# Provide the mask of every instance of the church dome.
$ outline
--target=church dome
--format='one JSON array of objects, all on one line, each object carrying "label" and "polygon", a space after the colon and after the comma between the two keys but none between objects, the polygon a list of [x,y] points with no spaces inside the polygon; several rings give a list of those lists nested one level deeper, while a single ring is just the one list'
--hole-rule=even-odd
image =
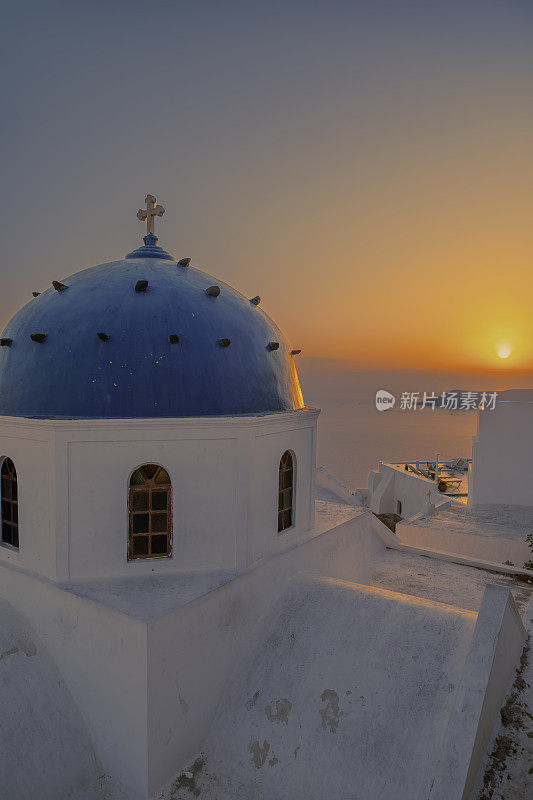
[{"label": "church dome", "polygon": [[133,418],[260,414],[292,411],[303,407],[303,399],[293,356],[282,332],[258,305],[259,298],[250,300],[234,289],[188,264],[189,258],[179,262],[157,245],[157,238],[149,230],[144,245],[123,259],[79,271],[38,295],[16,313],[2,333],[0,352],[0,415],[46,418]]}]

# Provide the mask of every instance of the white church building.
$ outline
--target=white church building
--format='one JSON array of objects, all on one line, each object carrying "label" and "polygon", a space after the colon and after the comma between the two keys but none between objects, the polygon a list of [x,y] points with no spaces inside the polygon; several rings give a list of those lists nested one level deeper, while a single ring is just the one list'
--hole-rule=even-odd
[{"label": "white church building", "polygon": [[0,460],[1,482],[0,612],[0,797],[4,800],[134,800],[161,797],[321,799],[376,798],[450,800],[468,798],[523,644],[525,630],[507,586],[488,586],[475,609],[392,591],[372,583],[373,564],[395,548],[390,532],[366,509],[358,506],[315,468],[318,410],[304,406],[292,345],[262,309],[259,297],[250,298],[158,246],[153,221],[165,211],[150,194],[138,216],[148,224],[144,244],[121,260],[78,271],[34,296],[8,323],[0,338]]}]

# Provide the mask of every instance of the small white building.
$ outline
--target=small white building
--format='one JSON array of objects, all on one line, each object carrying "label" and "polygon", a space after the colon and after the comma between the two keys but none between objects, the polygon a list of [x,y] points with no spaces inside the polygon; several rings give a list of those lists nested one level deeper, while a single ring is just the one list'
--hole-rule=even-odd
[{"label": "small white building", "polygon": [[494,411],[477,414],[477,431],[473,441],[472,452],[472,473],[470,477],[469,502],[473,507],[485,504],[502,504],[533,507],[533,497],[531,457],[533,442],[533,389],[515,389],[500,393]]}]

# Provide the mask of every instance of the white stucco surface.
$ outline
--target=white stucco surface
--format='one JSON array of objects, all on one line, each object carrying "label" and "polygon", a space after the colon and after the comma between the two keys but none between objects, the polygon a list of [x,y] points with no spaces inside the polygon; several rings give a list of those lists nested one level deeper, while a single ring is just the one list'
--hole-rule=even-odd
[{"label": "white stucco surface", "polygon": [[39,636],[85,720],[92,743],[103,771],[143,793],[147,784],[146,722],[147,716],[146,675],[147,663],[145,626],[136,620],[81,597],[64,591],[50,580],[0,565],[0,595],[23,615],[27,624],[39,632]]},{"label": "white stucco surface", "polygon": [[[113,598],[81,596],[72,585],[67,592],[51,583],[10,572],[0,585],[15,598],[19,589],[28,611],[44,633],[62,673],[66,675],[89,720],[92,738],[102,749],[107,777],[92,781],[72,794],[73,800],[134,800],[138,797],[156,796],[164,781],[177,773],[201,750],[212,725],[218,702],[236,685],[254,695],[255,661],[250,661],[250,681],[239,684],[251,653],[258,650],[294,623],[303,633],[303,651],[278,649],[273,641],[267,646],[264,667],[259,671],[272,698],[263,707],[285,697],[276,681],[287,674],[301,697],[324,678],[341,699],[340,686],[358,678],[361,658],[370,659],[362,671],[367,690],[359,692],[376,703],[383,688],[392,693],[385,706],[373,705],[373,719],[381,707],[384,717],[376,729],[390,745],[390,711],[400,684],[406,693],[410,687],[406,652],[431,641],[434,621],[442,612],[441,604],[384,593],[391,605],[374,611],[364,603],[358,612],[353,592],[368,596],[365,587],[350,588],[341,581],[325,581],[326,597],[312,602],[286,602],[282,615],[273,609],[281,592],[298,567],[346,578],[356,575],[370,581],[370,557],[373,561],[373,581],[389,588],[477,610],[485,583],[495,580],[510,586],[521,607],[532,592],[507,578],[469,568],[386,550],[373,544],[371,515],[346,506],[321,502],[324,519],[337,519],[339,524],[241,574],[213,573],[143,578],[137,593],[149,608],[153,590],[155,606],[160,606],[161,616],[150,614],[147,622],[131,617],[130,603],[135,593],[116,580]],[[241,796],[293,799],[299,795],[270,794],[270,780],[266,781],[263,794],[254,795],[255,765]],[[315,710],[318,726],[311,711],[302,726],[306,737],[322,726],[318,708],[328,708],[320,699]],[[350,712],[360,712],[351,695],[344,695],[342,723],[353,725]],[[164,794],[166,798],[192,797],[185,783]],[[435,742],[440,716],[439,705],[428,713]],[[443,642],[458,658],[464,648],[444,635]],[[394,609],[397,602],[408,619],[415,608],[414,631]],[[283,753],[283,741],[266,737],[258,740],[262,749],[265,739]],[[261,774],[275,773],[270,754]],[[223,800],[225,794],[209,794],[209,786],[202,787],[205,796]],[[276,732],[285,728],[264,718],[266,726]],[[428,607],[429,620],[416,617],[422,607]],[[168,605],[167,591],[174,582],[176,593]],[[444,609],[445,617],[455,618],[458,609]],[[340,763],[342,750],[333,754],[333,764]],[[359,737],[357,720],[349,735]],[[235,787],[228,776],[228,798]],[[322,767],[321,781],[329,768],[329,761]],[[139,688],[148,685],[144,702]],[[310,664],[310,678],[306,684],[306,664]],[[143,756],[142,737],[149,747]],[[317,651],[307,650],[315,640]]]},{"label": "white stucco surface", "polygon": [[449,505],[436,511],[432,516],[423,516],[410,523],[411,527],[430,528],[437,526],[448,529],[452,533],[473,534],[477,536],[493,538],[503,538],[520,542],[525,542],[527,534],[533,530],[533,507],[498,504],[481,504],[472,509],[463,506]]},{"label": "white stucco surface", "polygon": [[249,637],[295,573],[302,570],[347,579],[368,580],[374,541],[369,512],[320,500],[316,530],[275,537],[279,550],[244,570],[142,575],[126,580],[118,577],[59,585],[41,576],[0,564],[0,594],[13,603],[40,632],[60,672],[85,717],[94,747],[106,775],[145,798],[155,793],[178,772],[205,739],[228,679],[249,649]]},{"label": "white stucco surface", "polygon": [[364,513],[367,513],[365,509],[349,506],[337,500],[323,500],[317,499],[315,502],[315,532],[321,532],[335,525],[341,524],[349,520],[357,517]]},{"label": "white stucco surface", "polygon": [[425,598],[443,603],[448,603],[477,612],[480,607],[484,592],[487,584],[496,584],[509,588],[520,612],[524,614],[533,592],[533,586],[516,581],[513,576],[495,573],[461,564],[453,563],[413,554],[387,550],[376,555],[372,562],[371,583],[389,590]]},{"label": "white stucco surface", "polygon": [[[435,603],[336,580],[308,580],[297,582],[289,588],[258,637],[250,655],[232,677],[199,762],[193,766],[194,790],[201,797],[217,799],[241,797],[287,800],[303,796],[309,800],[391,797],[402,800],[426,796],[439,752],[440,740],[475,624],[475,614]],[[191,786],[183,779],[175,784],[173,797],[190,800]]]},{"label": "white stucco surface", "polygon": [[121,784],[107,775],[102,774],[88,784],[68,792],[64,796],[56,798],[56,800],[144,800],[139,794]]},{"label": "white stucco surface", "polygon": [[347,504],[356,506],[360,504],[354,495],[324,467],[321,466],[316,469],[316,489],[325,493],[328,498],[336,498]]},{"label": "white stucco surface", "polygon": [[167,614],[226,583],[236,576],[236,571],[198,571],[189,573],[143,576],[128,578],[111,578],[73,583],[61,584],[62,589],[79,597],[85,598],[143,622]]},{"label": "white stucco surface", "polygon": [[370,502],[370,508],[376,513],[398,513],[398,502],[401,503],[401,516],[406,519],[416,514],[422,510],[428,499],[428,490],[432,502],[438,503],[448,498],[439,492],[435,482],[423,477],[404,470],[404,466],[379,462],[379,471],[372,471],[369,476],[368,482]]},{"label": "white stucco surface", "polygon": [[219,588],[198,598],[186,606],[150,622],[148,628],[148,694],[150,698],[148,718],[149,784],[152,792],[168,781],[198,752],[210,731],[216,710],[227,689],[228,681],[248,658],[256,630],[269,617],[288,583],[298,573],[305,572],[364,582],[369,581],[370,561],[375,544],[369,514],[352,509],[356,516],[262,562]]},{"label": "white stucco surface", "polygon": [[525,629],[508,589],[501,586],[488,585],[485,591],[460,683],[455,697],[444,740],[442,753],[436,767],[436,772],[429,796],[430,800],[467,800],[471,798],[479,768],[487,747],[495,720],[501,707],[524,645]]},{"label": "white stucco surface", "polygon": [[0,417],[0,461],[7,455],[11,458],[17,469],[18,483],[19,531],[25,534],[20,536],[20,546],[18,550],[0,544],[0,563],[7,563],[33,570],[38,573],[53,577],[56,573],[56,556],[57,548],[56,535],[58,520],[56,471],[56,456],[47,431],[37,424],[27,420],[15,421]]},{"label": "white stucco surface", "polygon": [[[242,569],[281,549],[277,528],[279,465],[282,454],[289,449],[294,458],[293,525],[284,535],[299,536],[314,528],[314,496],[317,410],[307,408],[292,412],[241,417],[125,420],[34,420],[4,417],[0,421],[0,459],[9,455],[17,469],[19,493],[19,550],[0,545],[0,563],[11,564],[61,582],[167,573]],[[145,463],[158,463],[168,471],[172,482],[172,557],[128,561],[128,484],[133,470]]]},{"label": "white stucco surface", "polygon": [[531,551],[525,538],[533,529],[533,509],[521,506],[497,505],[485,505],[473,508],[451,504],[436,509],[433,513],[419,516],[412,520],[399,522],[396,527],[396,534],[401,541],[419,547],[428,547],[433,549],[499,564],[510,562],[520,568],[531,559]]},{"label": "white stucco surface", "polygon": [[533,597],[523,618],[528,636],[510,688],[501,711],[497,716],[485,758],[478,772],[475,788],[472,796],[473,800],[529,800],[533,795],[533,739],[530,735],[533,731],[533,721],[530,716],[533,705],[533,606]]},{"label": "white stucco surface", "polygon": [[5,601],[0,601],[0,795],[3,800],[57,800],[68,791],[81,787],[95,779],[101,771],[82,716],[59,673],[41,642],[24,620]]},{"label": "white stucco surface", "polygon": [[[363,799],[387,795],[407,800],[426,792],[462,673],[483,589],[489,580],[509,585],[522,607],[526,590],[509,578],[385,549],[397,537],[376,535],[377,521],[334,477],[322,472],[315,493],[316,411],[226,419],[78,421],[1,420],[0,454],[14,458],[19,478],[21,550],[0,547],[0,594],[26,616],[55,662],[57,690],[63,692],[66,739],[43,727],[35,729],[65,753],[65,769],[52,760],[63,784],[51,784],[53,800],[134,800],[154,797],[204,749],[206,756],[195,763],[191,777],[172,784],[167,797],[190,799],[199,787],[206,798],[244,797],[248,800],[347,799],[356,785]],[[161,463],[173,478],[173,558],[127,562],[127,500],[129,475],[140,463]],[[427,483],[385,464],[374,480],[381,510],[395,511],[400,496],[403,514],[418,512],[427,499]],[[278,458],[288,448],[295,455],[294,526],[277,534]],[[19,672],[23,682],[8,691],[20,697],[13,707],[23,721],[40,686],[48,686],[51,674],[27,656]],[[483,541],[497,543],[504,523],[518,544],[531,519],[510,508],[482,519]],[[430,521],[444,519],[448,535],[475,540],[475,515],[469,511],[462,531],[456,530],[442,508]],[[10,664],[23,657],[6,645]],[[431,526],[420,523],[416,529],[426,535]],[[75,727],[83,717],[84,739]],[[443,498],[432,488],[434,501]]]},{"label": "white stucco surface", "polygon": [[423,515],[407,522],[401,521],[396,526],[396,534],[399,540],[407,545],[456,555],[464,559],[501,565],[508,563],[520,569],[531,559],[531,551],[525,537],[531,528],[526,527],[531,516],[527,509],[522,523],[518,507],[484,506],[482,511],[473,510],[464,506],[451,505],[437,510],[431,514]]},{"label": "white stucco surface", "polygon": [[472,473],[470,487],[469,504],[475,506],[486,503],[500,503],[533,506],[533,496],[531,484],[531,443],[533,439],[533,404],[531,390],[513,390],[501,394],[494,411],[486,412],[478,412],[478,429],[473,441],[472,452]]},{"label": "white stucco surface", "polygon": [[[165,615],[224,585],[247,570],[199,570],[187,572],[145,575],[127,578],[117,577],[86,580],[58,584],[61,588],[70,593],[88,599],[141,621],[145,622]],[[315,537],[366,513],[364,510],[336,502],[316,500],[315,526],[312,531],[305,531],[298,535],[293,532],[277,539],[274,555],[282,553],[306,542],[311,542]]]}]

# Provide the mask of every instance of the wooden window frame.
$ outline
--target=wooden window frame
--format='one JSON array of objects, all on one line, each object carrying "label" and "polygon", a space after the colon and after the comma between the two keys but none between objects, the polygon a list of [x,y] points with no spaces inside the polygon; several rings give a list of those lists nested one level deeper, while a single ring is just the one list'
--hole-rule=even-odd
[{"label": "wooden window frame", "polygon": [[[295,523],[295,457],[294,453],[290,450],[286,450],[282,455],[280,459],[278,471],[278,534],[282,534],[294,527]],[[287,514],[290,520],[287,523]]]},{"label": "wooden window frame", "polygon": [[[1,503],[0,520],[1,524],[0,537],[1,544],[19,551],[18,481],[17,471],[14,463],[10,457],[5,457],[1,460],[0,471],[0,499]],[[6,485],[9,485],[9,493],[6,492]],[[6,534],[9,528],[9,536]],[[9,510],[8,515],[5,510]]]},{"label": "wooden window frame", "polygon": [[[168,471],[160,465],[146,463],[135,469],[130,477],[128,492],[128,561],[168,558],[172,557],[172,483],[169,476],[167,483],[157,483],[156,478],[162,469],[168,477]],[[134,518],[139,515],[148,515],[148,528],[146,532],[134,533]],[[153,508],[152,496],[156,492],[166,492],[166,509]],[[143,473],[145,483],[136,485],[132,484],[133,477],[138,472],[142,472],[146,468],[157,468],[152,477],[148,477]],[[167,540],[165,552],[152,552],[152,545],[153,537],[159,537],[166,536]],[[134,509],[134,495],[144,493],[148,496],[147,508]],[[148,552],[134,554],[133,549],[134,542],[139,539],[147,539]],[[166,526],[164,530],[153,530],[152,528],[156,515],[160,517],[166,514]]]}]

